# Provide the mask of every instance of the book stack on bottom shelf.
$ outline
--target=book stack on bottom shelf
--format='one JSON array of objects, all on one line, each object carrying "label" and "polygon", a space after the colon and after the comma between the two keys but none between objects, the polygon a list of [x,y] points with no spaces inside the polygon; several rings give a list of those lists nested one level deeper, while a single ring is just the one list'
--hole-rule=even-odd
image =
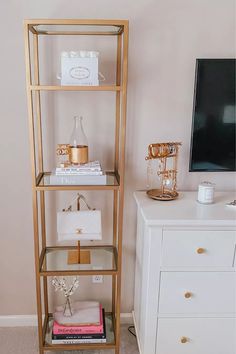
[{"label": "book stack on bottom shelf", "polygon": [[94,343],[106,343],[105,312],[103,308],[102,310],[102,305],[97,302],[85,301],[76,302],[73,306],[73,312],[72,316],[66,316],[64,315],[62,307],[57,308],[54,314],[54,319],[52,329],[52,344],[71,344]]}]

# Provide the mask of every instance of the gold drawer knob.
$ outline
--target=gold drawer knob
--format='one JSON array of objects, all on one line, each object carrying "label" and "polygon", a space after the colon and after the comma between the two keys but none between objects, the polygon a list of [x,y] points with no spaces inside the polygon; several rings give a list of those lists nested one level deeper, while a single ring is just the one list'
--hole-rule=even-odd
[{"label": "gold drawer knob", "polygon": [[206,252],[207,251],[203,248],[198,248],[197,251],[198,254],[202,254]]},{"label": "gold drawer knob", "polygon": [[180,338],[181,343],[183,343],[184,344],[188,342],[188,338],[186,337],[181,337],[181,340]]},{"label": "gold drawer knob", "polygon": [[82,229],[78,228],[77,230],[76,228],[76,234],[81,234],[82,233]]},{"label": "gold drawer knob", "polygon": [[190,292],[186,292],[184,295],[185,298],[188,299],[192,297],[192,293]]}]

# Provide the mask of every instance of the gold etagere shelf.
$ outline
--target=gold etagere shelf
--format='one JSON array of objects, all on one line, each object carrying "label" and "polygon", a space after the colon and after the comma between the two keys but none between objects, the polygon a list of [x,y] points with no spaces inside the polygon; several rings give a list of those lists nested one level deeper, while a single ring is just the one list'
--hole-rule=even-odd
[{"label": "gold etagere shelf", "polygon": [[[46,351],[71,350],[114,349],[116,354],[120,354],[120,318],[121,284],[122,239],[123,223],[124,183],[125,153],[126,111],[127,99],[128,40],[128,20],[96,20],[60,19],[32,19],[24,21],[25,52],[26,66],[27,96],[29,123],[31,155],[33,208],[34,234],[34,244],[36,279],[37,308],[38,318],[39,353],[42,354]],[[115,148],[114,161],[114,170],[107,173],[107,185],[50,185],[50,172],[44,172],[43,155],[43,141],[41,105],[41,91],[112,91],[116,95],[114,144]],[[80,247],[91,251],[91,265],[68,265],[66,261],[67,251],[76,248],[72,246],[63,246],[47,247],[45,204],[45,192],[50,191],[62,191],[76,190],[110,190],[113,194],[113,237],[110,245],[88,246]],[[47,282],[47,277],[56,276],[90,276],[95,274],[104,275],[110,275],[112,279],[112,312],[105,315],[107,334],[107,342],[96,344],[70,344],[56,345],[51,343],[52,315],[49,311],[49,294]],[[40,85],[39,50],[38,40],[39,36],[58,36],[74,35],[79,36],[114,36],[117,42],[116,65],[116,81],[114,85],[78,86]],[[94,270],[93,265],[93,256],[103,260],[101,270]]]}]

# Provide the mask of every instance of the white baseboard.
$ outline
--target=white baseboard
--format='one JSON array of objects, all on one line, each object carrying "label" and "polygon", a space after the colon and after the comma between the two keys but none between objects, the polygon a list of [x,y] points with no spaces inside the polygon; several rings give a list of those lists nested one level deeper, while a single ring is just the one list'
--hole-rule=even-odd
[{"label": "white baseboard", "polygon": [[135,315],[134,311],[132,311],[133,322],[134,324],[136,336],[138,346],[139,354],[142,354],[141,349],[140,342],[138,334],[139,334],[137,330],[136,331],[137,326],[136,322]]},{"label": "white baseboard", "polygon": [[133,318],[132,313],[121,313],[120,320],[121,318],[121,324],[133,324]]},{"label": "white baseboard", "polygon": [[0,327],[11,327],[30,326],[37,326],[37,315],[9,315],[7,316],[0,316]]},{"label": "white baseboard", "polygon": [[[30,326],[37,326],[37,315],[10,315],[8,316],[0,316],[0,327],[11,327]],[[132,313],[121,313],[121,323],[124,324],[133,324],[133,320]]]}]

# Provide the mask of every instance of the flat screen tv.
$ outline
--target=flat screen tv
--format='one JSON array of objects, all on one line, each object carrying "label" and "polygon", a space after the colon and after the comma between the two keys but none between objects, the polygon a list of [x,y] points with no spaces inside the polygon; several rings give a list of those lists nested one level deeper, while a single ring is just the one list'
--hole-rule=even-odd
[{"label": "flat screen tv", "polygon": [[236,171],[235,154],[236,146],[235,133],[236,129],[235,106],[236,102],[235,95],[235,71],[236,59],[197,59],[196,64],[195,86],[193,110],[191,143],[190,156],[190,162],[189,171]]}]

